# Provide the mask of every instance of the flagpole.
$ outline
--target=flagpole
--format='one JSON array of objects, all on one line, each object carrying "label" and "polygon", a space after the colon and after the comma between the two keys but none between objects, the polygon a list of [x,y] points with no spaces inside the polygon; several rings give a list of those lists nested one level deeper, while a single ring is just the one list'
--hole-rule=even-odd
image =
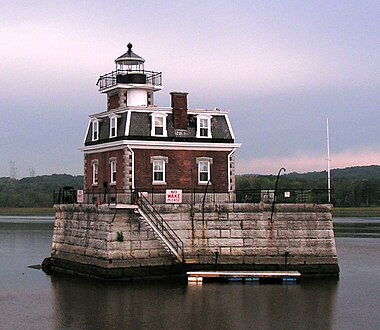
[{"label": "flagpole", "polygon": [[326,127],[327,129],[326,133],[327,135],[327,178],[328,196],[328,203],[331,203],[331,182],[330,167],[331,163],[330,154],[330,150],[329,131],[329,122],[327,117]]}]

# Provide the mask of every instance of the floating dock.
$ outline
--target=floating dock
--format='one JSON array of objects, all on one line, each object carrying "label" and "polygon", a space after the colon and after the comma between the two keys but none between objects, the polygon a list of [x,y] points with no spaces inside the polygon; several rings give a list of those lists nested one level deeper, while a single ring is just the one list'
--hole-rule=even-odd
[{"label": "floating dock", "polygon": [[192,271],[188,272],[187,271],[188,281],[189,284],[203,284],[204,279],[215,280],[226,280],[235,282],[239,281],[244,282],[273,282],[292,283],[296,283],[302,275],[297,271],[257,271],[253,272],[249,271]]}]

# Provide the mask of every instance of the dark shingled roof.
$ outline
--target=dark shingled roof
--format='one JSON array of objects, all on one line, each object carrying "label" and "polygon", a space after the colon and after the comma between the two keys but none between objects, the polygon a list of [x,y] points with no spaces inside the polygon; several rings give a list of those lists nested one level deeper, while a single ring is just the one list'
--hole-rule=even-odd
[{"label": "dark shingled roof", "polygon": [[109,142],[117,140],[145,140],[158,141],[199,142],[232,143],[234,142],[226,118],[223,114],[217,115],[219,114],[212,113],[211,124],[211,130],[212,138],[196,138],[197,124],[196,115],[190,114],[188,116],[188,127],[184,134],[176,135],[173,123],[173,115],[168,113],[167,120],[167,137],[161,137],[151,136],[151,113],[146,112],[132,111],[130,121],[129,136],[125,136],[125,131],[127,112],[120,113],[117,123],[118,127],[117,131],[118,133],[116,138],[109,138],[110,121],[109,117],[101,118],[99,125],[99,140],[95,141],[92,141],[92,125],[90,125],[85,141],[85,145],[102,144],[100,143]]}]

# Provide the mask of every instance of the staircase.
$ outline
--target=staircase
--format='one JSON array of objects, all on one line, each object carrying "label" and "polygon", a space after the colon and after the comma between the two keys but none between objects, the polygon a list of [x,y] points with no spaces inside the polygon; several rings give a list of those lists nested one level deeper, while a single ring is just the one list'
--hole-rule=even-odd
[{"label": "staircase", "polygon": [[141,215],[154,231],[157,235],[179,261],[182,263],[184,262],[184,255],[183,251],[184,249],[183,242],[174,231],[167,223],[162,217],[159,213],[154,207],[143,195],[139,194],[137,201],[138,207],[138,211]]}]

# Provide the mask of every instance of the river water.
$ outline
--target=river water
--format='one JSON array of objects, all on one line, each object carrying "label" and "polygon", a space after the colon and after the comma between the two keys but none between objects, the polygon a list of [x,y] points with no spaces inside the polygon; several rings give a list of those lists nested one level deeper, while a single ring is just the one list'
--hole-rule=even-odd
[{"label": "river water", "polygon": [[48,276],[40,270],[28,267],[38,264],[50,253],[53,224],[53,219],[44,217],[0,217],[0,329],[279,329],[380,329],[380,218],[356,219],[335,219],[337,249],[341,273],[340,279],[303,279],[300,284],[279,285],[275,284],[207,283],[201,286],[189,285],[182,281],[153,281],[107,282],[62,276]]}]

